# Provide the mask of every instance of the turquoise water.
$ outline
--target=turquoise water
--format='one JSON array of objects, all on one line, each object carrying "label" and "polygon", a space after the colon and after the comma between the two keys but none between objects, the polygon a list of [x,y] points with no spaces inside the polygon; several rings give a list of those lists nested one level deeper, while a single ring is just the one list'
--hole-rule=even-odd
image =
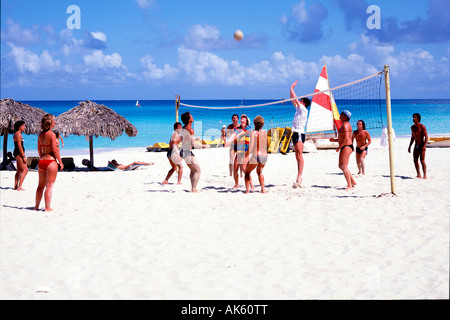
[{"label": "turquoise water", "polygon": [[[126,118],[137,128],[139,134],[135,137],[129,137],[124,134],[113,141],[111,139],[102,137],[94,138],[94,149],[111,148],[126,148],[130,147],[145,148],[157,142],[168,142],[173,129],[173,125],[175,121],[175,100],[147,100],[140,101],[140,107],[136,107],[136,101],[115,100],[97,100],[94,102],[107,106]],[[420,113],[422,117],[422,123],[427,127],[429,134],[450,134],[450,99],[444,100],[392,100],[392,120],[395,133],[397,137],[410,136],[410,128],[412,124],[412,114],[416,112]],[[206,110],[196,110],[207,118],[215,118],[210,121],[205,121],[202,129],[203,133],[212,127],[219,130],[223,124],[229,124],[233,113],[241,114],[245,112],[252,120],[254,116],[251,109],[228,110],[210,112]],[[78,105],[80,101],[20,101],[31,106],[41,108],[45,111],[56,116]],[[377,111],[373,127],[369,131],[373,137],[380,137],[382,127],[387,125],[386,108],[384,101]],[[183,103],[202,106],[227,107],[240,105],[242,100],[198,100],[196,101],[180,101]],[[65,147],[62,151],[85,149],[90,145],[84,136],[70,136],[64,138]],[[37,135],[24,135],[26,154],[36,154]],[[283,125],[290,126],[294,112],[288,102],[286,106],[286,114],[283,114],[284,121]],[[270,102],[266,100],[245,100],[245,105],[252,105]],[[358,118],[358,111],[347,108],[355,115],[352,119],[351,124],[355,129]],[[13,151],[12,134],[8,139],[8,151]],[[270,117],[265,117],[267,124]],[[200,131],[196,130],[197,135],[200,136]],[[257,113],[263,113],[261,108]],[[180,115],[185,110],[181,109]],[[337,100],[338,107],[341,104]],[[199,118],[194,116],[194,120]]]}]

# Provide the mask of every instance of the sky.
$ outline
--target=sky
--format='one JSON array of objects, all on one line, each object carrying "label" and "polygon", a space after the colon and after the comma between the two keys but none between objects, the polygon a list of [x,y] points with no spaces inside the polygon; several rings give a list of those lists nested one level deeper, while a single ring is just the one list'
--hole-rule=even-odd
[{"label": "sky", "polygon": [[[314,91],[322,66],[326,63],[331,88],[374,74],[389,64],[392,99],[413,99],[450,98],[450,0],[280,0],[124,0],[118,1],[94,0],[1,0],[1,98],[9,97],[18,100],[172,100],[178,94],[183,100],[198,99],[274,99],[289,98],[289,86],[296,80],[300,81],[296,89],[298,95],[308,94]],[[233,35],[238,28],[245,35],[242,41],[234,40]]]}]

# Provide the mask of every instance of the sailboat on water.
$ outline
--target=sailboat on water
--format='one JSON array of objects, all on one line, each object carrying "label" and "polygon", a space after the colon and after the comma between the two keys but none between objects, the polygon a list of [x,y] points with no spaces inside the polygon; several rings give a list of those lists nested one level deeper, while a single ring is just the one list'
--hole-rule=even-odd
[{"label": "sailboat on water", "polygon": [[138,101],[137,99],[136,106],[139,107],[140,107],[139,99]]}]

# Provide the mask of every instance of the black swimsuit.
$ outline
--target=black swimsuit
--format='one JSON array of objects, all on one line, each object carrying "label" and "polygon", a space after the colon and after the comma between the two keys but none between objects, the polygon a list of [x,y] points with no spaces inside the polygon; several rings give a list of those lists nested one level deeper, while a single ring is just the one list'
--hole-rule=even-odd
[{"label": "black swimsuit", "polygon": [[356,147],[356,153],[361,154],[362,154],[362,152],[366,151],[368,154],[368,147],[367,147],[363,150],[362,150],[358,147]]},{"label": "black swimsuit", "polygon": [[340,150],[341,151],[344,149],[342,148],[349,147],[353,150],[351,151],[354,151],[354,146],[352,145],[347,145],[343,146]]},{"label": "black swimsuit", "polygon": [[417,144],[416,143],[414,148],[416,152],[417,151],[419,152],[423,150],[424,144],[419,145]]},{"label": "black swimsuit", "polygon": [[[13,153],[14,157],[16,157],[21,154],[21,153],[18,146],[18,141],[14,141],[14,145],[15,147]],[[23,151],[25,152],[24,144],[23,142],[23,138],[21,142],[21,143]]]}]

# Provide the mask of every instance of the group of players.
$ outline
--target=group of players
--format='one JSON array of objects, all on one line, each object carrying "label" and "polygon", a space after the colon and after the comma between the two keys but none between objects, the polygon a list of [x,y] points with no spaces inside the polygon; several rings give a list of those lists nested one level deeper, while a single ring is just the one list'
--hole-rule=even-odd
[{"label": "group of players", "polygon": [[[266,130],[262,129],[264,125],[264,120],[262,116],[257,116],[254,120],[254,130],[251,130],[250,121],[245,114],[241,115],[240,124],[238,114],[233,114],[232,122],[227,128],[223,128],[221,142],[226,147],[230,147],[230,159],[229,164],[230,176],[234,177],[235,182],[234,189],[239,188],[239,172],[245,174],[245,181],[246,193],[255,190],[250,174],[255,168],[259,179],[262,193],[266,193],[262,171],[267,161],[268,156],[267,151],[268,142]],[[198,192],[197,186],[201,171],[199,163],[191,149],[203,147],[196,139],[192,125],[194,119],[190,113],[186,112],[181,116],[182,124],[178,122],[174,124],[174,131],[171,137],[167,155],[171,168],[162,184],[167,184],[170,177],[178,170],[178,184],[180,184],[183,173],[182,159],[190,168],[191,192]],[[346,190],[352,190],[357,184],[348,167],[350,155],[355,151],[353,143],[356,139],[356,161],[359,175],[365,175],[365,160],[371,140],[369,132],[365,130],[365,124],[363,120],[357,121],[357,130],[353,131],[350,122],[351,114],[347,109],[340,113],[341,126],[338,130],[338,137],[329,139],[339,144],[335,151],[340,153],[338,166],[343,172],[347,185]],[[292,138],[297,164],[297,176],[292,188],[300,188],[303,180],[303,170],[304,166],[303,151],[306,138],[305,131],[309,107],[312,102],[307,98],[297,99],[294,89],[298,81],[294,81],[290,88],[290,99],[296,110],[294,115],[292,129]],[[418,178],[422,178],[420,171],[419,158],[421,163],[423,172],[423,178],[426,179],[425,153],[428,136],[425,126],[420,123],[420,114],[416,113],[412,116],[414,124],[411,128],[412,134],[408,152],[411,152],[411,145],[415,142],[413,156]]]}]

